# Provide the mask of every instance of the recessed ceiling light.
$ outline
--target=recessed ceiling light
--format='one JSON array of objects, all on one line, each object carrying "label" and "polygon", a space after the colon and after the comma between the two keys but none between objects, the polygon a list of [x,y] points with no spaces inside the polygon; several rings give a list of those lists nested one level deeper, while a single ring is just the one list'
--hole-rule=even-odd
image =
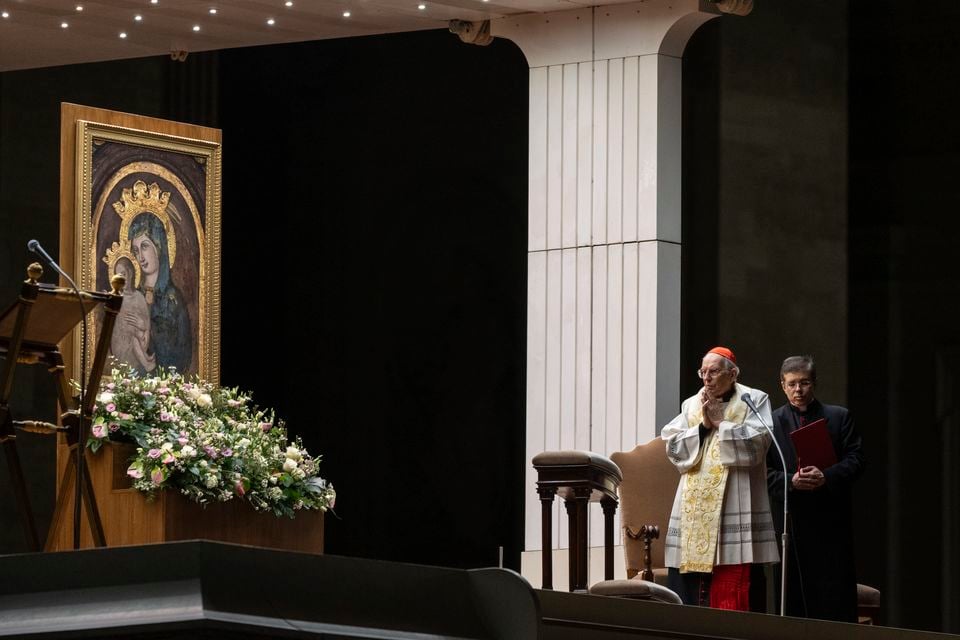
[{"label": "recessed ceiling light", "polygon": [[271,25],[271,26],[275,24],[275,22],[274,18],[268,18],[266,22],[267,25]]},{"label": "recessed ceiling light", "polygon": [[213,15],[217,14],[217,9],[215,8],[210,8],[209,11],[209,13]]},{"label": "recessed ceiling light", "polygon": [[199,32],[201,28],[200,25],[194,25],[191,29],[195,32]]},{"label": "recessed ceiling light", "polygon": [[351,16],[351,12],[349,11],[345,11],[341,14],[344,18],[348,18]]},{"label": "recessed ceiling light", "polygon": [[426,5],[422,3],[417,6],[418,10],[424,10],[426,9]]},{"label": "recessed ceiling light", "polygon": [[82,12],[84,8],[83,5],[79,5],[78,3],[75,8],[77,12]]},{"label": "recessed ceiling light", "polygon": [[158,4],[158,1],[160,0],[150,0],[151,4],[155,4],[154,5]]},{"label": "recessed ceiling light", "polygon": [[139,22],[143,20],[142,15],[137,14],[137,15],[134,16],[134,20],[137,22]]},{"label": "recessed ceiling light", "polygon": [[120,32],[119,34],[119,38],[124,39],[128,38],[127,37],[127,33],[125,32]]},{"label": "recessed ceiling light", "polygon": [[292,7],[294,3],[293,2],[292,0],[286,0],[285,5],[287,7]]},{"label": "recessed ceiling light", "polygon": [[66,22],[61,22],[60,27],[64,29],[68,28],[69,24]]},{"label": "recessed ceiling light", "polygon": [[9,18],[10,14],[6,11],[2,11],[4,12],[0,13],[0,17],[4,18],[5,19]]}]

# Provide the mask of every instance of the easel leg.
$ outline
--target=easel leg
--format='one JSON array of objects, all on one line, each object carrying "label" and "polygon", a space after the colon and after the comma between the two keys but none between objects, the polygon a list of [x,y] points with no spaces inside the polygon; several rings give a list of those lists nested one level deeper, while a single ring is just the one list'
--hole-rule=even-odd
[{"label": "easel leg", "polygon": [[[76,459],[77,445],[72,445],[70,450],[61,480],[50,528],[44,549],[49,552],[55,548],[57,535],[65,524],[72,521],[67,515],[70,499],[75,493],[74,489],[76,476]],[[92,482],[89,475],[85,475],[82,498],[93,539],[93,544],[97,547],[105,547],[106,543],[102,523],[96,503]]]}]

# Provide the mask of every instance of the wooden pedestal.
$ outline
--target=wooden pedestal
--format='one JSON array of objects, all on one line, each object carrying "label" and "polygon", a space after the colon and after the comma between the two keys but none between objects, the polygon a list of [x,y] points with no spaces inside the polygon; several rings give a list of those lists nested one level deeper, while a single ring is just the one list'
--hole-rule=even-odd
[{"label": "wooden pedestal", "polygon": [[[93,484],[107,545],[111,546],[148,544],[193,539],[205,539],[286,550],[323,554],[324,513],[317,511],[299,511],[294,519],[276,516],[269,512],[257,512],[247,503],[239,499],[201,506],[170,490],[161,492],[153,502],[148,502],[142,493],[132,488],[126,472],[128,461],[134,451],[132,445],[105,444],[97,454],[87,453],[87,469]],[[73,548],[73,494],[72,490],[59,518],[55,513],[45,550],[67,550]],[[94,547],[90,528],[85,516],[81,528],[81,548]],[[62,477],[68,453],[67,447],[62,442],[58,447],[58,484]]]}]

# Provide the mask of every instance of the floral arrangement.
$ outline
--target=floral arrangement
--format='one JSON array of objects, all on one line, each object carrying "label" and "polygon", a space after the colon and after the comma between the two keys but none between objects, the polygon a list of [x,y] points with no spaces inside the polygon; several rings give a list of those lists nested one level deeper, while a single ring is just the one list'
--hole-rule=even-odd
[{"label": "floral arrangement", "polygon": [[88,446],[95,453],[106,441],[134,441],[137,448],[127,471],[135,488],[154,498],[159,490],[173,488],[193,501],[203,504],[241,498],[258,510],[291,517],[300,509],[332,509],[336,500],[333,486],[317,474],[319,457],[310,456],[298,437],[289,443],[284,423],[275,421],[272,412],[261,410],[251,404],[251,396],[234,389],[218,387],[199,379],[188,380],[174,370],[159,369],[155,375],[142,376],[127,365],[119,364],[112,370],[109,381],[102,385],[95,407]]}]

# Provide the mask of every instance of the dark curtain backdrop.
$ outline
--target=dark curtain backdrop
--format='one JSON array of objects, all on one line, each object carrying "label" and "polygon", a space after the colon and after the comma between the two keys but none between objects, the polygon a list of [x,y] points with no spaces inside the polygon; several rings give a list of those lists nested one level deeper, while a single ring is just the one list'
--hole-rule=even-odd
[{"label": "dark curtain backdrop", "polygon": [[[191,54],[185,63],[153,58],[0,74],[0,214],[3,229],[0,280],[5,301],[14,297],[27,262],[26,241],[35,237],[56,256],[58,242],[59,102],[66,101],[223,128],[222,383],[252,390],[257,403],[275,408],[312,451],[323,454],[322,472],[338,488],[337,516],[327,518],[327,550],[331,553],[463,567],[495,566],[501,545],[508,565],[518,568],[522,535],[526,258],[527,65],[517,48],[503,40],[484,48],[463,44],[453,34],[439,31]],[[20,440],[39,518],[46,524],[53,506],[53,442],[27,436]],[[20,368],[15,411],[50,414],[42,399],[53,389],[39,372]],[[25,548],[10,495],[2,491],[0,552]]]}]

